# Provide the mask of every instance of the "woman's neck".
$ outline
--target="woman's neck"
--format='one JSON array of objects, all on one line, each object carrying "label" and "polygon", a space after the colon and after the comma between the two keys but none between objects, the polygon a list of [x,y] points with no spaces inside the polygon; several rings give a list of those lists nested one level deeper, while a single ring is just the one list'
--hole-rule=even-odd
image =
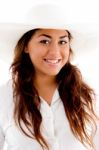
[{"label": "woman's neck", "polygon": [[34,84],[39,94],[39,96],[41,96],[50,106],[54,92],[57,86],[56,80],[55,77],[46,77],[42,78],[41,76],[38,77],[37,75],[34,82],[36,82]]}]

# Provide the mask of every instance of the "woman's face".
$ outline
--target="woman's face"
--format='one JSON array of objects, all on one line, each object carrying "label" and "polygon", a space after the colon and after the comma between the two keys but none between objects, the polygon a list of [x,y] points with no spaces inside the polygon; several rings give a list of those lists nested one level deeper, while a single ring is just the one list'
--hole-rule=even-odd
[{"label": "woman's face", "polygon": [[62,30],[48,29],[41,29],[37,30],[29,42],[25,50],[26,53],[29,53],[29,55],[35,69],[35,71],[36,75],[40,75],[55,76],[58,74],[61,69],[67,62],[69,58],[70,48],[70,43],[68,35],[68,31],[67,33],[66,30]]}]

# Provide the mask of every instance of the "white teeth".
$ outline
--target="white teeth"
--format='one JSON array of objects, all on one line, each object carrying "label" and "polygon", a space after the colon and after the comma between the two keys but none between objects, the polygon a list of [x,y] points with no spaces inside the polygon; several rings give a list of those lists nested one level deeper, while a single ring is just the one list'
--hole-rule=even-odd
[{"label": "white teeth", "polygon": [[59,62],[59,59],[51,60],[53,59],[45,59],[46,62],[50,63],[55,64]]}]

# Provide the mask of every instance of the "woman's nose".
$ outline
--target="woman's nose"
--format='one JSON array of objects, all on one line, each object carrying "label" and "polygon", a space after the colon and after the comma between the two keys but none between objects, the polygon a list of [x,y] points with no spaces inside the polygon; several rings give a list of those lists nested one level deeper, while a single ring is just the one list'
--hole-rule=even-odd
[{"label": "woman's nose", "polygon": [[49,53],[55,55],[60,53],[60,48],[58,44],[56,43],[52,43],[49,48]]}]

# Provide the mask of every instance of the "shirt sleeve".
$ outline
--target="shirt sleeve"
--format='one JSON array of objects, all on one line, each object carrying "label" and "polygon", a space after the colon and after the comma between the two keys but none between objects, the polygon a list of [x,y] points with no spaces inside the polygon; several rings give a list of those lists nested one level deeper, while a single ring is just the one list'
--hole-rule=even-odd
[{"label": "shirt sleeve", "polygon": [[[97,121],[97,129],[96,134],[94,140],[95,138],[94,142],[96,146],[96,150],[99,150],[99,121]],[[99,96],[97,96],[96,107],[96,113],[99,118]]]},{"label": "shirt sleeve", "polygon": [[2,129],[0,127],[0,150],[3,150],[4,144],[4,138],[5,140],[4,135]]}]

